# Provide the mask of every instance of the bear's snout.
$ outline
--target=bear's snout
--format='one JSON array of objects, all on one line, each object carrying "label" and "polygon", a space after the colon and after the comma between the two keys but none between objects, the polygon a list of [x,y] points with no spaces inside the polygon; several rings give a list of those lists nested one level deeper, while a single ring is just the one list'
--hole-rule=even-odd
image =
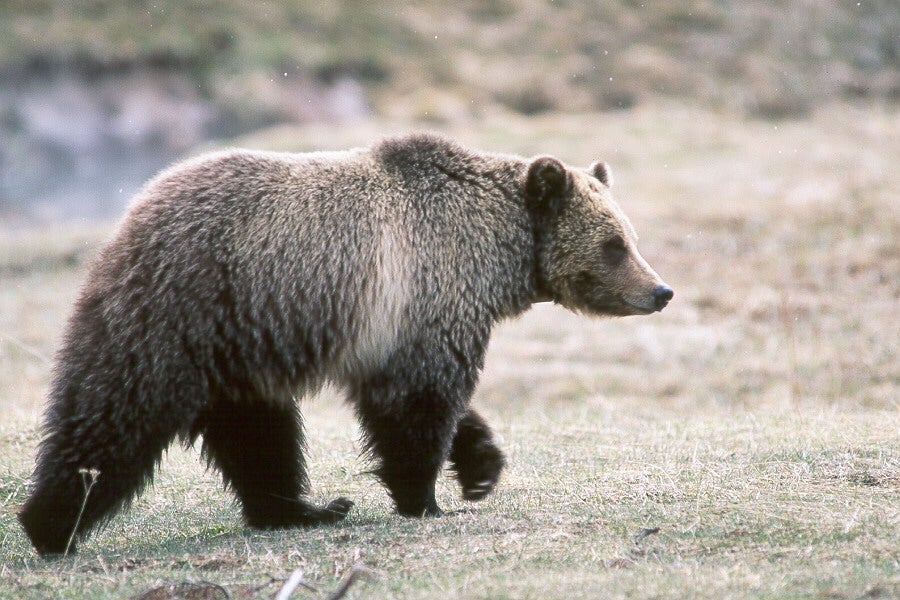
[{"label": "bear's snout", "polygon": [[654,301],[655,311],[660,311],[666,307],[668,303],[674,296],[674,291],[666,285],[662,284],[656,286],[651,292]]}]

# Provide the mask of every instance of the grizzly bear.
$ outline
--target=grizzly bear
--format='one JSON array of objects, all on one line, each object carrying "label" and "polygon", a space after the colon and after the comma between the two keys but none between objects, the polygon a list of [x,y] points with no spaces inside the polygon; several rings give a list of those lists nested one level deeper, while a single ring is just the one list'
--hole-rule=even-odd
[{"label": "grizzly bear", "polygon": [[[387,138],[368,148],[331,153],[286,154],[233,150],[202,156],[165,170],[140,192],[119,230],[93,262],[58,351],[31,494],[18,518],[40,554],[59,554],[126,505],[150,481],[165,449],[177,438],[189,444],[202,435],[202,453],[238,497],[247,525],[259,528],[309,526],[341,520],[354,503],[341,497],[320,508],[304,499],[309,490],[298,398],[331,381],[344,389],[357,414],[376,473],[403,516],[439,515],[434,482],[448,460],[467,500],[480,500],[496,486],[505,460],[484,420],[469,408],[494,322],[525,312],[534,302],[549,301],[593,315],[635,315],[660,311],[674,295],[638,253],[632,226],[610,194],[610,169],[601,161],[582,171],[546,155],[532,159],[470,150],[432,133]],[[84,469],[100,472],[85,499]]]}]

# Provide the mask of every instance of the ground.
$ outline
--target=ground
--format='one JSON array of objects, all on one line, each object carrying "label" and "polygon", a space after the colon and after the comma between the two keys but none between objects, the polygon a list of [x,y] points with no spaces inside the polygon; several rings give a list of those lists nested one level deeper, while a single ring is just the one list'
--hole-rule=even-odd
[{"label": "ground", "polygon": [[[452,479],[440,481],[438,503],[455,513],[438,519],[408,520],[392,515],[388,497],[366,472],[352,415],[331,390],[302,404],[308,423],[314,496],[321,500],[344,494],[358,502],[347,523],[307,531],[261,532],[247,530],[214,474],[205,472],[196,450],[172,449],[151,490],[80,548],[78,556],[49,564],[36,558],[13,517],[25,498],[53,350],[89,258],[110,229],[103,225],[0,233],[0,597],[124,597],[176,582],[213,582],[235,597],[272,597],[295,569],[303,569],[303,583],[294,597],[324,597],[357,562],[372,572],[352,585],[346,597],[424,598],[667,597],[895,597],[900,595],[900,382],[895,343],[900,337],[900,206],[897,202],[900,111],[872,106],[824,105],[802,120],[749,120],[736,114],[661,102],[613,113],[545,114],[527,119],[502,112],[444,130],[481,149],[552,154],[577,165],[604,158],[614,168],[617,196],[639,232],[641,252],[677,293],[670,307],[656,316],[597,321],[545,304],[495,330],[475,404],[496,427],[510,465],[496,493],[480,504],[464,504]],[[248,146],[287,149],[346,147],[410,125],[364,120],[352,126],[272,129],[240,141]]]}]

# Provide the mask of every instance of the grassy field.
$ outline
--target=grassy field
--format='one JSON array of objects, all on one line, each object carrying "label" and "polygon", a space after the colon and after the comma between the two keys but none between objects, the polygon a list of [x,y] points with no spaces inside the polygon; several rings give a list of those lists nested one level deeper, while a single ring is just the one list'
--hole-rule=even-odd
[{"label": "grassy field", "polygon": [[[551,113],[526,119],[498,110],[477,122],[447,127],[447,131],[478,147],[530,154],[548,152],[580,165],[602,157],[614,166],[617,195],[641,236],[642,253],[676,291],[675,301],[659,316],[594,321],[545,304],[496,329],[475,403],[496,427],[510,463],[496,494],[478,505],[463,504],[451,478],[440,482],[438,503],[455,514],[422,522],[393,516],[386,493],[366,474],[351,413],[330,390],[303,405],[308,424],[314,496],[322,501],[343,494],[358,502],[347,523],[307,531],[259,532],[246,529],[214,474],[205,472],[196,450],[172,449],[150,491],[80,548],[80,555],[55,562],[37,560],[13,518],[26,493],[53,349],[88,258],[109,231],[103,226],[0,234],[0,597],[125,597],[178,582],[215,583],[233,598],[272,597],[297,568],[304,573],[296,598],[325,598],[358,563],[370,571],[346,593],[354,598],[741,597],[891,598],[900,595],[900,386],[896,348],[900,333],[900,206],[899,202],[900,112],[877,107],[821,106],[802,121],[747,121],[728,113],[649,101],[630,111],[573,116]],[[325,126],[272,129],[240,142],[257,147],[304,149],[364,144],[380,133],[410,128],[400,122],[372,121],[336,130]]]}]

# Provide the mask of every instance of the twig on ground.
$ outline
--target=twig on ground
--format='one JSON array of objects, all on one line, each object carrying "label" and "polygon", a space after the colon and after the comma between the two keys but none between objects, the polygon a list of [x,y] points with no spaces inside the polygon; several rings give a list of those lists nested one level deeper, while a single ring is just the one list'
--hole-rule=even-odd
[{"label": "twig on ground", "polygon": [[176,598],[187,600],[228,600],[230,596],[225,588],[220,585],[206,581],[198,582],[185,581],[178,583],[173,583],[150,589],[132,597],[132,600],[170,600]]},{"label": "twig on ground", "polygon": [[642,540],[651,535],[659,533],[660,529],[659,527],[654,527],[650,528],[644,528],[639,531],[634,537],[634,542],[637,543],[641,542]]},{"label": "twig on ground", "polygon": [[[280,584],[284,587],[289,578],[277,577],[269,575],[269,580],[253,587],[248,587],[248,592],[251,597],[255,597],[264,589],[275,584]],[[319,591],[316,587],[301,580],[299,586],[317,594]]]},{"label": "twig on ground", "polygon": [[288,600],[294,591],[302,582],[304,574],[303,570],[298,568],[294,570],[289,578],[276,595],[275,600]]},{"label": "twig on ground", "polygon": [[348,574],[344,578],[338,586],[325,600],[337,600],[343,597],[354,583],[361,577],[370,577],[374,575],[373,571],[365,566],[361,563],[355,563]]}]

